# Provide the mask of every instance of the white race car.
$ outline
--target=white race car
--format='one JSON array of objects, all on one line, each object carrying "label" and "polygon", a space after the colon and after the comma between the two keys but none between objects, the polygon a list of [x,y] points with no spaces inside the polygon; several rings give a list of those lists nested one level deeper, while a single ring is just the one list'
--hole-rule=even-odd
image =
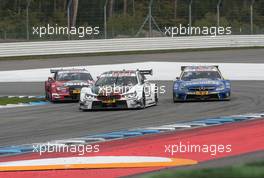
[{"label": "white race car", "polygon": [[158,99],[157,84],[151,83],[146,79],[145,75],[152,75],[152,70],[123,70],[121,71],[112,71],[106,72],[100,75],[94,85],[90,87],[83,87],[81,91],[80,100],[80,110],[86,110],[109,109],[122,109],[139,108],[143,108],[154,105],[157,105]]}]

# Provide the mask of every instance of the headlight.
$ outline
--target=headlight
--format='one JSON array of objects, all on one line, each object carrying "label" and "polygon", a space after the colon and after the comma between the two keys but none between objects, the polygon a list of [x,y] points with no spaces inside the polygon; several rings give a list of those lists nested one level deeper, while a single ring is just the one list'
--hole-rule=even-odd
[{"label": "headlight", "polygon": [[183,84],[179,86],[179,90],[186,90],[186,88]]},{"label": "headlight", "polygon": [[229,89],[231,88],[231,84],[228,82],[226,82],[226,88]]},{"label": "headlight", "polygon": [[135,90],[135,92],[124,94],[124,97],[129,99],[137,97],[137,92]]},{"label": "headlight", "polygon": [[225,85],[223,84],[222,84],[216,88],[217,91],[224,90],[225,89]]},{"label": "headlight", "polygon": [[94,95],[89,94],[85,94],[85,99],[90,100],[96,99],[96,96]]},{"label": "headlight", "polygon": [[178,90],[179,86],[179,84],[177,83],[174,84],[174,89],[177,90]]},{"label": "headlight", "polygon": [[177,90],[186,90],[186,88],[184,84],[175,83],[177,84],[174,85],[174,89]]},{"label": "headlight", "polygon": [[57,91],[67,90],[67,87],[61,86],[63,87],[59,87],[55,88],[57,89]]}]

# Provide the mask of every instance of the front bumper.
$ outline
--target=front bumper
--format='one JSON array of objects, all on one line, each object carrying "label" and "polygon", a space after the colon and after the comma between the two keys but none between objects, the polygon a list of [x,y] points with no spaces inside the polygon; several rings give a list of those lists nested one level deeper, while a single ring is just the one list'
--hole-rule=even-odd
[{"label": "front bumper", "polygon": [[92,110],[109,109],[134,109],[139,108],[143,105],[141,105],[141,101],[136,99],[129,99],[123,100],[125,99],[119,99],[121,100],[117,100],[113,103],[107,103],[103,101],[99,100],[95,100],[91,101],[88,100],[84,101],[80,101],[80,109],[83,110]]},{"label": "front bumper", "polygon": [[194,92],[176,92],[178,91],[174,92],[173,91],[174,99],[179,100],[185,101],[190,100],[190,101],[193,100],[225,100],[229,99],[231,94],[230,91],[217,91],[209,92],[205,95],[198,95]]},{"label": "front bumper", "polygon": [[63,94],[53,93],[52,96],[52,101],[79,101],[80,97],[80,94]]}]

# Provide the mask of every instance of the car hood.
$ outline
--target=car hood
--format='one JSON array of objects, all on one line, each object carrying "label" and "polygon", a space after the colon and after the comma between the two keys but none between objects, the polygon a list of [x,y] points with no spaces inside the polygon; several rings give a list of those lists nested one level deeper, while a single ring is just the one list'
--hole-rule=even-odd
[{"label": "car hood", "polygon": [[203,79],[196,79],[198,80],[187,81],[183,81],[182,83],[185,87],[196,86],[218,86],[223,84],[223,80],[219,80]]},{"label": "car hood", "polygon": [[102,94],[106,92],[115,93],[123,94],[129,92],[131,89],[132,91],[135,86],[97,86],[93,85],[91,89],[91,92],[94,94],[99,95],[97,94]]},{"label": "car hood", "polygon": [[56,86],[67,86],[65,87],[77,86],[81,87],[85,86],[89,86],[94,82],[90,81],[76,80],[73,80],[69,81],[56,81]]}]

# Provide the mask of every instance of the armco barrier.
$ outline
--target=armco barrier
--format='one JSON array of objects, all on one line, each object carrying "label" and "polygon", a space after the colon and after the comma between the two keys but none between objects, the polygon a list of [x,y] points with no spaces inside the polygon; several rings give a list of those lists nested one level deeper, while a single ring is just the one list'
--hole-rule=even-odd
[{"label": "armco barrier", "polygon": [[72,54],[110,52],[134,51],[153,50],[187,49],[214,48],[257,47],[264,47],[264,35],[228,35],[224,36],[203,36],[181,37],[176,37],[172,38],[168,37],[150,38],[128,38],[118,39],[96,40],[80,40],[58,41],[32,42],[3,43],[0,43],[0,57],[24,56],[43,55],[68,54]]}]

